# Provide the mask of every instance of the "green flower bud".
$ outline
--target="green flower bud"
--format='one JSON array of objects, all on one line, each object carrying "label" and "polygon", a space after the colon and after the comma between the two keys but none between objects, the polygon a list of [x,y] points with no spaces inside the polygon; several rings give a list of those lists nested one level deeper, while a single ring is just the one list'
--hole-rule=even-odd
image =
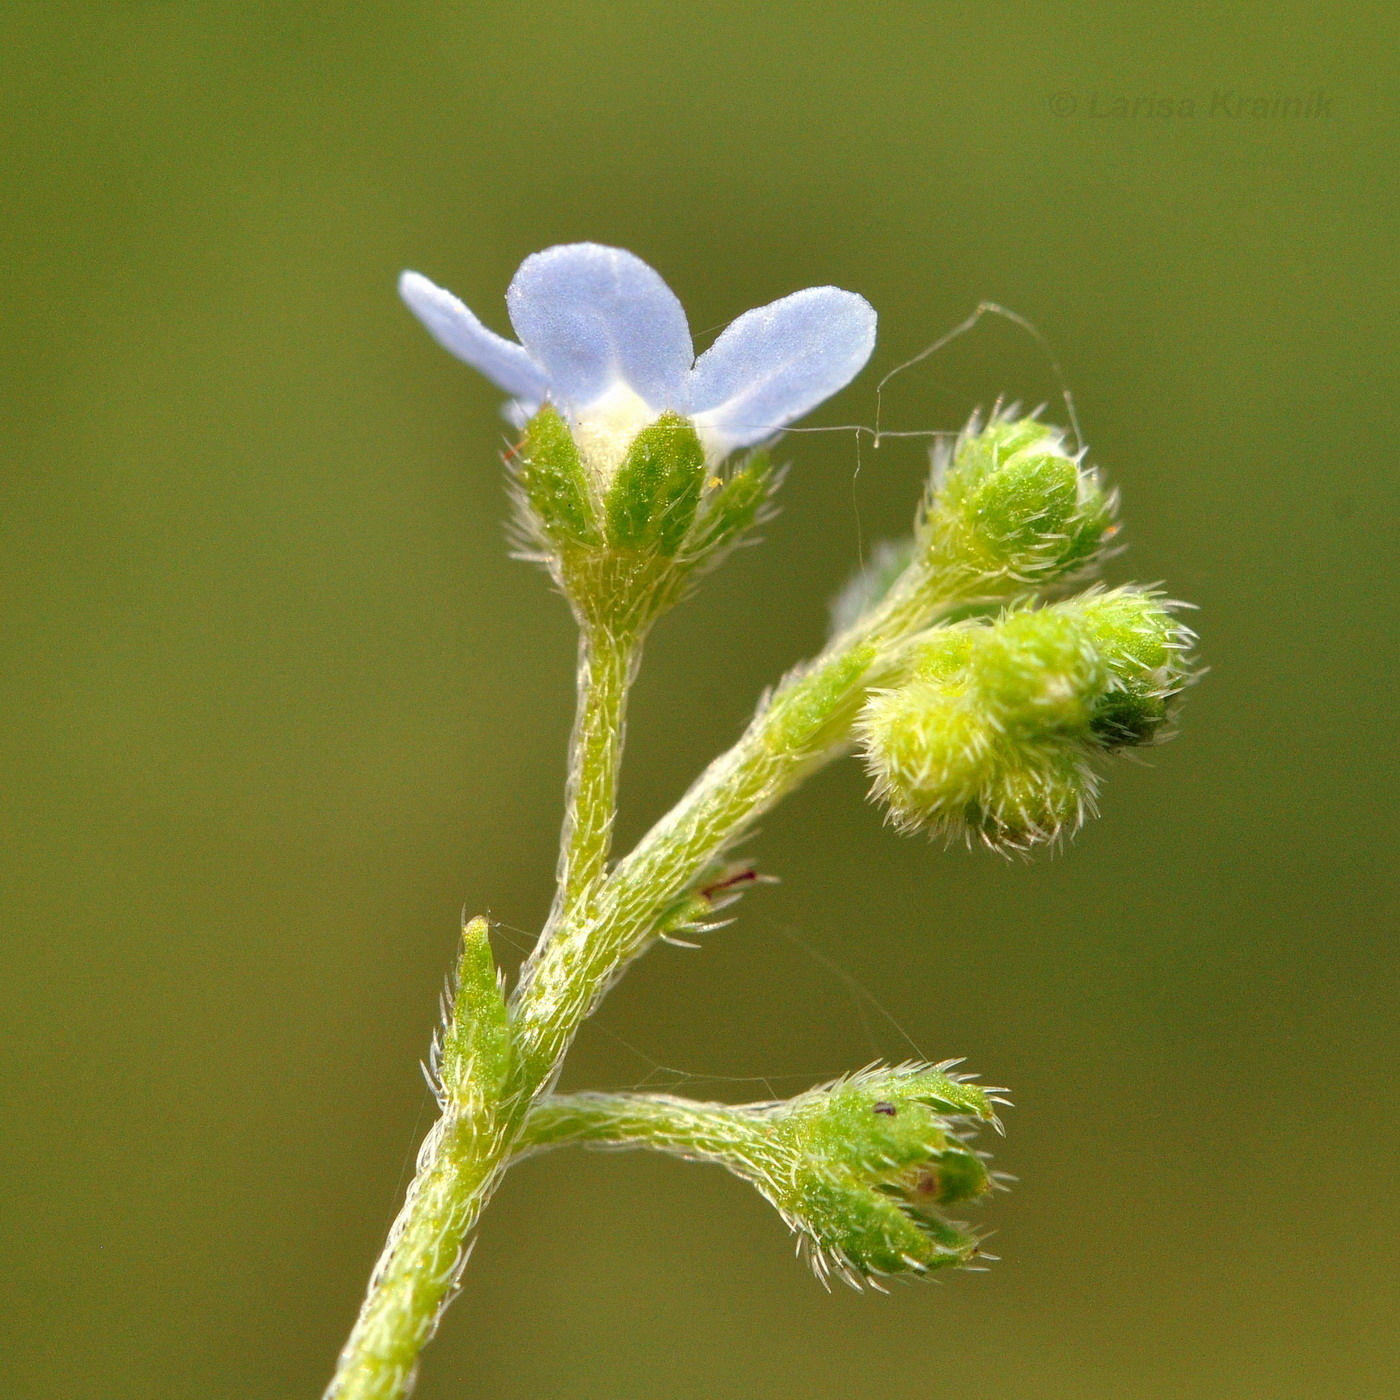
[{"label": "green flower bud", "polygon": [[873,1069],[799,1097],[773,1110],[772,1137],[789,1163],[781,1181],[759,1183],[807,1243],[810,1263],[823,1280],[833,1270],[854,1284],[883,1275],[918,1273],[971,1263],[977,1254],[978,1236],[942,1215],[942,1208],[978,1199],[994,1184],[982,1156],[968,1144],[968,1124],[977,1120],[995,1121],[990,1094],[946,1072],[952,1067],[907,1066]]},{"label": "green flower bud", "polygon": [[875,793],[885,804],[894,823],[907,832],[925,827],[952,830],[974,808],[984,807],[1004,783],[1005,762],[997,747],[995,732],[961,689],[914,680],[900,688],[872,695],[861,715],[859,732],[866,760],[875,777]]},{"label": "green flower bud", "polygon": [[980,580],[990,592],[1005,592],[1009,585],[1046,585],[1085,570],[1096,558],[1113,531],[1114,497],[1103,490],[1095,473],[1066,451],[1061,432],[1034,419],[993,419],[984,429],[974,420],[951,451],[936,452],[931,496],[919,532],[931,566],[974,585]]},{"label": "green flower bud", "polygon": [[995,850],[1023,850],[1050,840],[1078,825],[1092,808],[1096,783],[1082,753],[1076,746],[998,727],[973,692],[915,680],[898,689],[873,696],[861,716],[859,731],[866,761],[874,779],[873,794],[886,805],[891,820],[904,831],[926,830],[947,836],[976,837]]},{"label": "green flower bud", "polygon": [[1049,844],[1078,829],[1088,817],[1097,813],[1098,779],[1083,752],[1071,744],[1025,745],[1013,752],[1007,744],[995,782],[989,782],[960,815],[966,831],[992,849],[1004,852],[1025,852],[1038,845]]},{"label": "green flower bud", "polygon": [[1098,781],[1089,760],[1098,752],[1153,742],[1168,719],[1169,703],[1189,678],[1181,659],[1192,637],[1160,600],[1144,592],[1119,590],[1087,595],[1043,608],[1014,610],[994,622],[936,629],[911,651],[905,679],[898,687],[870,695],[856,727],[877,796],[901,828],[978,838],[997,850],[1024,850],[1073,830],[1094,810]]}]

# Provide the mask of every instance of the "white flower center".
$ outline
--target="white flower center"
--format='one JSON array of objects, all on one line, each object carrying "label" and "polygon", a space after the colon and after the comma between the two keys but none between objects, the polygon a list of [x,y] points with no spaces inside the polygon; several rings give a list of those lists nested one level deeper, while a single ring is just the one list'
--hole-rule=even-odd
[{"label": "white flower center", "polygon": [[636,435],[660,415],[627,385],[618,381],[602,396],[576,414],[573,424],[573,434],[585,467],[602,491],[606,490]]}]

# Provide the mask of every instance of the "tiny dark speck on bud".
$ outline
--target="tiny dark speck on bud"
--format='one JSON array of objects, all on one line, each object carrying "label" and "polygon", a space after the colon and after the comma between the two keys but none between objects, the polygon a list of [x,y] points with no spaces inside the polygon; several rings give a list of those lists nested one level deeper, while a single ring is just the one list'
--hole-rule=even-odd
[{"label": "tiny dark speck on bud", "polygon": [[894,1104],[884,1101],[880,1101],[873,1104],[873,1112],[892,1117],[896,1116],[898,1111]]}]

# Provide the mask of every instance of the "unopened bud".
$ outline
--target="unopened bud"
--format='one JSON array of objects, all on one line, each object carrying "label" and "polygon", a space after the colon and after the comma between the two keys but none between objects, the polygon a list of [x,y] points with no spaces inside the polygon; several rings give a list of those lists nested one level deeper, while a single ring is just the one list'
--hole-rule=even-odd
[{"label": "unopened bud", "polygon": [[808,1240],[812,1265],[821,1278],[834,1270],[854,1284],[874,1276],[925,1272],[970,1263],[977,1253],[978,1238],[965,1226],[944,1218],[941,1209],[974,1200],[992,1188],[983,1157],[970,1146],[970,1133],[978,1121],[996,1121],[989,1093],[946,1072],[952,1067],[908,1066],[871,1070],[801,1096],[773,1111],[772,1134],[789,1164],[782,1182],[765,1186],[775,1203]]},{"label": "unopened bud", "polygon": [[857,727],[877,795],[900,827],[978,838],[997,849],[1028,849],[1076,828],[1093,809],[1098,784],[1090,760],[1096,752],[1151,743],[1167,720],[1169,703],[1188,678],[1182,658],[1192,636],[1159,600],[1142,592],[1122,590],[1088,595],[1044,608],[1013,611],[995,622],[934,630],[912,653],[906,681],[894,688],[870,696]]},{"label": "unopened bud", "polygon": [[1095,472],[1066,450],[1061,432],[1032,418],[994,419],[984,428],[974,421],[951,449],[936,452],[930,499],[920,534],[931,567],[993,594],[1016,585],[1042,586],[1083,571],[1094,560],[1113,531],[1114,497],[1103,489]]}]

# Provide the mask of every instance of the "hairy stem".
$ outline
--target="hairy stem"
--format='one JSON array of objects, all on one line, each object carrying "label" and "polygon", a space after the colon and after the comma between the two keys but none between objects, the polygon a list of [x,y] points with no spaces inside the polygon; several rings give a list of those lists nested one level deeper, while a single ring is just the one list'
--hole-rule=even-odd
[{"label": "hairy stem", "polygon": [[[467,1237],[493,1193],[513,1149],[531,1103],[545,1087],[544,1077],[517,1061],[502,1072],[500,1046],[488,1053],[470,1045],[489,997],[481,968],[470,968],[473,947],[490,962],[483,921],[475,944],[469,927],[455,1014],[470,1013],[467,1023],[454,1028],[464,1040],[454,1054],[451,1032],[443,1064],[444,1112],[420,1149],[416,1175],[373,1273],[360,1315],[343,1351],[325,1400],[401,1400],[412,1391],[418,1356],[435,1331],[465,1265]],[[611,846],[627,693],[640,659],[640,630],[585,625],[581,634],[578,708],[571,742],[568,787],[555,905],[546,930],[587,910],[603,879]],[[499,997],[491,968],[488,988]]]},{"label": "hairy stem", "polygon": [[434,1332],[466,1262],[465,1240],[500,1178],[526,1105],[503,1095],[513,1063],[511,1039],[485,918],[476,918],[464,928],[455,995],[432,1060],[442,1115],[421,1146],[415,1176],[374,1271],[357,1322],[340,1356],[326,1400],[399,1400],[411,1391],[419,1353]]},{"label": "hairy stem", "polygon": [[558,887],[551,925],[586,908],[603,880],[611,848],[619,770],[624,740],[626,697],[640,661],[641,644],[639,634],[591,622],[581,631],[578,685],[578,706],[571,741],[566,809],[558,873]]},{"label": "hairy stem", "polygon": [[535,1103],[522,1132],[516,1159],[558,1146],[588,1144],[618,1148],[648,1148],[687,1160],[717,1163],[742,1176],[753,1177],[755,1161],[768,1155],[757,1111],[751,1108],[695,1102],[666,1095],[644,1094],[579,1093],[547,1096]]},{"label": "hairy stem", "polygon": [[363,1308],[341,1356],[325,1400],[400,1400],[412,1390],[419,1354],[435,1332],[438,1321],[456,1285],[466,1261],[464,1241],[494,1189],[509,1149],[509,1137],[466,1115],[447,1112],[433,1128],[420,1149],[415,1178],[373,1274]]},{"label": "hairy stem", "polygon": [[526,1152],[583,1130],[583,1111],[594,1114],[593,1141],[638,1141],[679,1155],[721,1161],[752,1180],[753,1130],[736,1110],[654,1099],[625,1101],[616,1096],[579,1096],[540,1110],[578,1028],[630,961],[647,947],[665,910],[717,856],[807,775],[846,749],[856,715],[870,687],[887,681],[901,640],[963,602],[916,565],[879,606],[773,691],[737,744],[717,759],[627,858],[608,874],[627,691],[636,672],[642,629],[614,631],[594,624],[584,629],[558,892],[550,920],[512,998],[509,1020],[510,1063],[505,1079],[487,1084],[481,1057],[463,1053],[442,1117],[424,1142],[413,1183],[375,1271],[360,1315],[325,1400],[402,1400],[412,1388],[418,1354],[434,1332],[464,1266],[467,1237],[531,1123]]},{"label": "hairy stem", "polygon": [[646,949],[667,906],[765,813],[809,775],[847,749],[856,717],[870,688],[887,682],[898,662],[898,643],[968,601],[936,574],[916,563],[882,603],[831,643],[810,665],[791,674],[764,703],[737,744],[714,761],[676,805],[602,883],[583,917],[564,918],[546,933],[524,969],[511,1009],[522,1061],[538,1084],[550,1085],[577,1030],[630,961]]}]

